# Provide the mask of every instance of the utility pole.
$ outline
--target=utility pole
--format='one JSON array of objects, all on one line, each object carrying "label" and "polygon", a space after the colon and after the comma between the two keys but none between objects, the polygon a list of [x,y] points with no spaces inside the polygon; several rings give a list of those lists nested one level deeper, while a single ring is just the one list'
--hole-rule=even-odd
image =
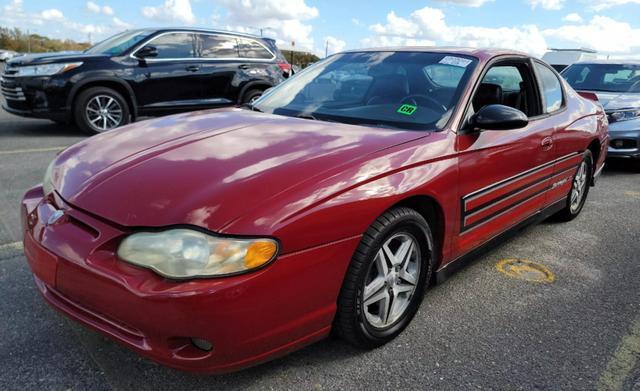
[{"label": "utility pole", "polygon": [[29,29],[27,29],[27,40],[28,48],[27,52],[30,53],[31,53],[31,35]]},{"label": "utility pole", "polygon": [[325,58],[328,57],[328,52],[329,42],[327,38],[325,48]]},{"label": "utility pole", "polygon": [[88,42],[90,46],[92,42],[91,33],[90,31],[88,34]]}]

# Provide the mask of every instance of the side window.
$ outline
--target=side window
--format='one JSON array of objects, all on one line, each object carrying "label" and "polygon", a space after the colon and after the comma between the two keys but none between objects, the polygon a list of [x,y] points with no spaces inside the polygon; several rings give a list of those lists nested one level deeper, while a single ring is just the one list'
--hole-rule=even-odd
[{"label": "side window", "polygon": [[530,116],[538,115],[535,101],[535,90],[531,83],[532,78],[528,66],[523,63],[510,63],[503,65],[499,64],[491,67],[484,76],[476,92],[472,101],[474,111],[476,112],[486,105],[495,104],[501,104],[515,108]]},{"label": "side window", "polygon": [[269,59],[273,58],[273,54],[267,50],[267,49],[256,41],[240,38],[238,40],[240,44],[240,56],[244,58],[261,59]]},{"label": "side window", "polygon": [[222,35],[198,34],[198,40],[200,51],[200,56],[204,58],[239,58],[239,53],[238,44],[236,38]]},{"label": "side window", "polygon": [[488,71],[483,80],[483,83],[490,83],[500,85],[503,91],[512,91],[510,92],[520,91],[520,84],[523,80],[522,76],[517,67],[509,65],[507,66],[497,66],[493,67]]},{"label": "side window", "polygon": [[456,66],[440,64],[432,64],[423,68],[424,73],[435,86],[440,87],[457,88],[465,72],[465,68]]},{"label": "side window", "polygon": [[559,80],[555,73],[545,66],[539,63],[535,62],[535,66],[542,89],[541,94],[543,98],[544,104],[543,103],[545,113],[551,113],[561,108],[563,103],[563,93],[560,81]]},{"label": "side window", "polygon": [[170,59],[191,58],[195,57],[195,44],[193,35],[188,33],[170,33],[152,40],[152,41],[148,44],[157,48],[158,54],[155,58],[158,59]]}]

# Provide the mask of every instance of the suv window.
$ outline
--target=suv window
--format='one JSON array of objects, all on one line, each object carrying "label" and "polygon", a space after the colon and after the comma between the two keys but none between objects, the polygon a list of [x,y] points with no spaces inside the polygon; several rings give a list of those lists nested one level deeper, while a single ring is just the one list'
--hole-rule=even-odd
[{"label": "suv window", "polygon": [[189,33],[170,33],[157,37],[148,44],[157,48],[158,54],[155,58],[158,59],[170,59],[191,58],[195,57],[195,44],[193,35]]},{"label": "suv window", "polygon": [[545,111],[546,113],[550,113],[556,111],[562,107],[563,101],[563,93],[560,81],[554,72],[546,66],[536,62],[534,64],[541,85]]},{"label": "suv window", "polygon": [[460,81],[462,78],[466,69],[462,67],[450,65],[438,64],[431,64],[422,69],[433,84],[438,87],[445,87],[454,88],[458,86]]},{"label": "suv window", "polygon": [[236,38],[221,35],[199,34],[198,37],[198,41],[200,49],[200,56],[204,58],[239,58],[239,53],[238,44]]},{"label": "suv window", "polygon": [[273,59],[273,54],[263,46],[256,41],[240,38],[239,37],[240,56],[244,58],[263,59]]}]

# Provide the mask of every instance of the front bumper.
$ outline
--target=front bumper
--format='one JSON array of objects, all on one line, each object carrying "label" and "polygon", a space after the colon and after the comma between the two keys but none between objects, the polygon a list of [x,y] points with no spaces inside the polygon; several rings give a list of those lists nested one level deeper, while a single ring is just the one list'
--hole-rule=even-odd
[{"label": "front bumper", "polygon": [[5,74],[0,79],[0,90],[6,102],[1,106],[4,110],[12,114],[27,117],[60,120],[68,120],[71,116],[69,108],[66,104],[66,100],[69,95],[70,88],[66,81],[48,77],[32,77],[26,78],[13,77]]},{"label": "front bumper", "polygon": [[609,158],[640,158],[640,120],[631,120],[633,121],[614,122],[609,125],[609,134],[610,138],[607,156]]},{"label": "front bumper", "polygon": [[[329,333],[336,307],[336,300],[345,271],[360,238],[352,238],[292,254],[282,255],[269,266],[254,272],[234,277],[177,282],[165,279],[146,269],[142,269],[118,260],[115,252],[118,244],[127,231],[76,209],[55,195],[43,199],[41,187],[35,187],[26,194],[22,204],[25,254],[35,277],[38,288],[48,303],[69,317],[164,365],[196,372],[221,373],[236,370],[268,360],[323,338]],[[213,345],[212,351],[201,350],[192,344],[191,338],[205,339]],[[53,224],[45,223],[55,210],[64,210],[64,216]]]}]

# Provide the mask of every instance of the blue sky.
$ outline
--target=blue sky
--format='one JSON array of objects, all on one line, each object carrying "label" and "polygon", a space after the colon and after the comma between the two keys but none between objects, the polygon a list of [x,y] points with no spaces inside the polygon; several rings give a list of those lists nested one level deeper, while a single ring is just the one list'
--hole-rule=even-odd
[{"label": "blue sky", "polygon": [[294,40],[297,48],[323,53],[327,40],[331,52],[344,49],[371,46],[416,45],[497,46],[526,51],[536,55],[542,55],[547,47],[587,47],[597,49],[601,54],[624,58],[640,57],[640,0],[461,0],[403,1],[393,2],[377,0],[359,1],[322,0],[103,0],[85,1],[65,0],[0,0],[0,26],[26,29],[50,36],[86,41],[90,33],[94,42],[126,28],[167,25],[191,25],[205,27],[217,27],[255,33],[266,27],[265,34],[277,38],[281,47],[287,48]]}]

